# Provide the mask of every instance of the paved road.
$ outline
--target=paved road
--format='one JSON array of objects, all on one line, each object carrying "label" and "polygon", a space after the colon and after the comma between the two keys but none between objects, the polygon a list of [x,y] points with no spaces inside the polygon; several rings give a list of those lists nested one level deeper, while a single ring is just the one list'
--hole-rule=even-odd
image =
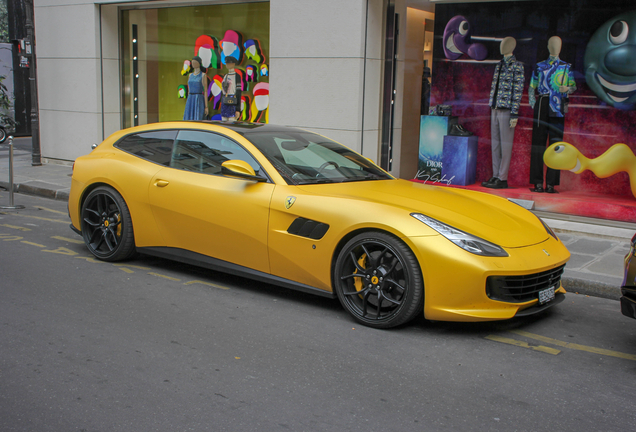
[{"label": "paved road", "polygon": [[[325,299],[145,256],[119,265],[92,260],[78,236],[68,229],[65,203],[16,194],[16,203],[27,205],[26,211],[0,213],[0,431],[429,431],[632,431],[635,423],[636,321],[621,316],[616,301],[570,294],[564,302],[539,316],[496,323],[468,324],[430,322],[421,318],[402,328],[383,332],[355,325],[335,300]],[[6,192],[0,192],[0,203],[7,199]]]},{"label": "paved road", "polygon": [[[14,151],[18,151],[18,150],[22,151],[31,152],[32,148],[32,141],[31,137],[14,137]],[[7,148],[9,143],[8,138],[4,143],[0,144],[0,148],[5,149]]]}]

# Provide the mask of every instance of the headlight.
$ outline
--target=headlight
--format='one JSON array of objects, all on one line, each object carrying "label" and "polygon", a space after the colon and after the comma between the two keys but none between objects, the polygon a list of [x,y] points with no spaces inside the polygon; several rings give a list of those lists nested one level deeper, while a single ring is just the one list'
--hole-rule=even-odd
[{"label": "headlight", "polygon": [[471,253],[482,256],[505,257],[509,256],[507,252],[502,248],[495,244],[457,229],[432,218],[419,213],[411,213],[411,216],[422,222],[461,248]]},{"label": "headlight", "polygon": [[546,230],[548,234],[558,241],[560,241],[559,240],[556,234],[541,218],[537,216],[540,221]]}]

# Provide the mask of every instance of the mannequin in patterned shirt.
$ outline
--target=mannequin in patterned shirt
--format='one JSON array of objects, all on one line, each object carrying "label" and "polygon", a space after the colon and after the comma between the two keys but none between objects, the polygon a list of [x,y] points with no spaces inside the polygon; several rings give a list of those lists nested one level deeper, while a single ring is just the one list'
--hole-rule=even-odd
[{"label": "mannequin in patterned shirt", "polygon": [[501,41],[500,52],[504,57],[495,69],[491,89],[489,104],[491,108],[491,141],[493,174],[490,180],[483,182],[482,186],[495,189],[508,188],[507,180],[512,152],[515,128],[517,124],[521,99],[523,91],[524,77],[524,66],[518,62],[513,54],[517,41],[511,37],[506,37]]}]

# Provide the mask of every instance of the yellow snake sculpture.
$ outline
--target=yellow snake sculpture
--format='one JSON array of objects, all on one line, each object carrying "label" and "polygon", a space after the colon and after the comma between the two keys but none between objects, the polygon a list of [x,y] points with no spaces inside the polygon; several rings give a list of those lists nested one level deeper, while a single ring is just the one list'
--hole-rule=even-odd
[{"label": "yellow snake sculpture", "polygon": [[544,161],[547,166],[553,169],[562,170],[567,170],[579,174],[586,170],[590,170],[600,178],[605,178],[623,171],[628,173],[632,192],[636,198],[636,157],[630,148],[624,144],[616,144],[612,146],[600,156],[590,159],[584,156],[579,150],[569,143],[563,142],[557,142],[548,147],[544,155]]}]

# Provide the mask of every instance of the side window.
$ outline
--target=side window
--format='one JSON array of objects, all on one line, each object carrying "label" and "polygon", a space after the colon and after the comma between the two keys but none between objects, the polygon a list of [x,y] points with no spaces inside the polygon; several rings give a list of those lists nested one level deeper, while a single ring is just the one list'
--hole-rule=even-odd
[{"label": "side window", "polygon": [[263,176],[260,165],[244,148],[232,140],[221,135],[209,132],[184,130],[179,132],[172,156],[170,166],[174,168],[216,175],[221,173],[221,167],[222,163],[228,160],[241,160],[247,162],[253,168],[257,175]]},{"label": "side window", "polygon": [[177,130],[168,130],[164,131],[157,131],[140,133],[127,136],[114,145],[115,147],[145,159],[162,165],[169,166],[171,161],[173,150],[174,141],[177,134]]}]

